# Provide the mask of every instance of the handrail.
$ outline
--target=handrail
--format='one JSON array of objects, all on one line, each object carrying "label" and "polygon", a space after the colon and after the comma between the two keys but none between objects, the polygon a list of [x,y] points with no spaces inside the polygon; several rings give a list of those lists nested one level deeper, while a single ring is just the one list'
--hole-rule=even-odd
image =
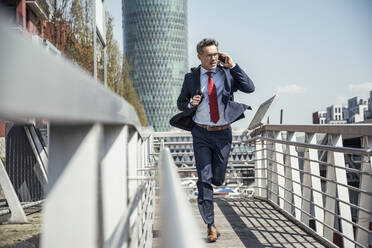
[{"label": "handrail", "polygon": [[317,133],[338,134],[344,135],[346,134],[350,136],[361,136],[370,135],[372,132],[372,124],[351,124],[353,125],[347,124],[328,125],[320,124],[313,124],[311,125],[265,125],[260,128],[260,133],[267,131],[279,131],[296,132]]},{"label": "handrail", "polygon": [[162,232],[162,247],[171,248],[175,247],[190,248],[194,248],[203,247],[201,239],[199,230],[191,216],[193,216],[191,209],[187,202],[187,199],[182,190],[180,181],[175,169],[176,168],[168,148],[163,148],[161,152],[160,163],[161,180],[160,184],[161,190]]},{"label": "handrail", "polygon": [[[22,120],[26,117],[44,119],[56,123],[86,123],[99,122],[103,124],[127,124],[135,127],[140,134],[145,137],[149,134],[148,130],[142,128],[133,106],[119,96],[98,83],[89,75],[63,57],[56,57],[49,54],[41,48],[36,46],[19,34],[10,31],[0,23],[0,52],[1,56],[0,67],[0,118],[11,120]],[[36,66],[36,62],[43,67]]]},{"label": "handrail", "polygon": [[[25,124],[34,119],[47,120],[49,124],[48,185],[46,191],[46,199],[43,205],[43,218],[41,247],[103,247],[110,237],[123,238],[127,245],[136,246],[135,241],[143,247],[151,245],[154,210],[155,180],[129,180],[137,175],[139,178],[152,177],[152,171],[136,171],[139,169],[150,168],[154,165],[150,157],[152,150],[152,128],[142,128],[134,108],[129,103],[96,81],[88,74],[62,57],[54,57],[22,36],[11,32],[3,23],[4,16],[0,8],[0,118]],[[124,224],[121,228],[128,229],[128,221],[133,232],[130,237],[117,235],[115,231],[119,224]],[[146,199],[135,193],[141,192],[141,183],[147,184]],[[126,221],[120,222],[121,218],[127,212],[131,213]],[[122,242],[122,239],[118,240],[112,239],[109,246]],[[134,213],[139,214],[134,222]],[[73,203],[66,205],[66,199]]]}]

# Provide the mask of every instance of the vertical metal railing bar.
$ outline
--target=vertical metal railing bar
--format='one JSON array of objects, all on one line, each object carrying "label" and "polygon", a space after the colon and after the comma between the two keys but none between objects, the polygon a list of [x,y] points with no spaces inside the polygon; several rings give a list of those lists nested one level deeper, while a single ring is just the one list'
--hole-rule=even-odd
[{"label": "vertical metal railing bar", "polygon": [[96,125],[101,129],[98,134],[98,137],[97,152],[96,156],[98,156],[98,163],[96,168],[97,170],[96,186],[97,196],[96,200],[97,214],[97,243],[98,247],[104,247],[105,237],[104,239],[105,233],[104,213],[103,198],[103,180],[102,175],[103,171],[103,164],[102,164],[104,156],[104,128],[102,124],[98,123],[94,124]]},{"label": "vertical metal railing bar", "polygon": [[[356,239],[353,230],[353,226],[342,218],[341,222],[342,232],[348,236],[352,240]],[[350,205],[338,201],[339,212],[340,210],[340,215],[344,216],[347,219],[351,221],[352,220],[351,211]],[[339,198],[343,198],[346,202],[350,202],[349,191],[347,186],[339,185],[338,183],[337,188],[337,194]],[[346,171],[339,168],[335,168],[336,181],[347,185],[347,178]],[[339,152],[333,152],[334,159],[334,163],[340,166],[346,167],[345,160],[343,153]],[[331,135],[331,139],[332,143],[331,144],[336,147],[343,147],[343,142],[342,135],[340,134],[338,135]],[[345,241],[344,239],[344,245],[347,247],[353,247],[353,244],[349,242],[349,240]]]},{"label": "vertical metal railing bar", "polygon": [[[310,174],[312,188],[317,191],[312,190],[313,203],[315,218],[316,231],[319,235],[323,236],[323,232],[324,212],[324,203],[322,195],[321,185],[320,174],[320,167],[319,163],[310,161],[310,170],[311,176]],[[305,143],[313,145],[316,144],[316,133],[305,133]],[[306,148],[309,152],[305,154],[307,154],[309,159],[313,160],[317,160],[319,159],[317,150],[309,147],[310,148]]]},{"label": "vertical metal railing bar", "polygon": [[[298,195],[302,195],[301,181],[301,177],[299,169],[299,159],[297,158],[292,157],[291,155],[298,154],[296,151],[295,146],[289,145],[288,146],[288,159],[290,164],[292,176],[293,199],[293,200],[295,208],[295,216],[298,221],[301,221],[301,211],[298,209],[301,209],[302,201],[302,197],[298,197]],[[296,132],[288,132],[287,135],[287,140],[292,142],[296,140]]]},{"label": "vertical metal railing bar", "polygon": [[[291,162],[292,162],[289,158],[289,145],[283,145],[284,147],[284,165],[285,184],[285,188],[288,189],[284,191],[284,197],[287,201],[284,202],[284,210],[293,215],[296,213],[294,211],[292,214],[292,207],[294,203],[293,186],[293,182],[292,175],[293,175],[292,171]],[[287,140],[288,138],[288,133],[287,135]]]},{"label": "vertical metal railing bar", "polygon": [[[336,206],[338,206],[337,200],[337,193],[336,174],[334,166],[326,166],[326,178],[325,182],[326,184],[325,201],[326,205],[325,206],[328,211],[325,213],[325,217],[324,221],[327,226],[325,227],[323,236],[330,240],[334,239],[334,233],[332,229],[329,229],[328,226],[333,226],[335,225],[335,221],[340,219],[339,217],[334,215],[333,213],[337,213]],[[327,156],[327,163],[331,164],[335,164],[334,157],[334,151],[325,151]],[[331,135],[327,135],[324,141],[328,144],[332,144]]]}]

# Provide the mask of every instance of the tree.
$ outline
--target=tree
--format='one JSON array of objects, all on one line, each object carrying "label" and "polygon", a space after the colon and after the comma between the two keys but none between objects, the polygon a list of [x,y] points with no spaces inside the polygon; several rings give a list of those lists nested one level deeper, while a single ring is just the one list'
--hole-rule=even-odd
[{"label": "tree", "polygon": [[[93,74],[93,27],[91,15],[92,11],[91,0],[48,0],[53,12],[51,23],[55,31],[51,42],[56,45],[58,43],[57,30],[61,28],[61,23],[68,24],[69,30],[67,37],[66,46],[64,55],[89,73]],[[114,39],[113,32],[113,17],[106,11],[106,26],[107,64],[107,79],[108,85],[111,89],[130,103],[136,111],[142,126],[147,126],[147,122],[144,110],[134,89],[132,81],[130,77],[130,67],[119,48],[118,42]],[[103,81],[103,46],[97,45],[97,52],[99,63],[98,77]]]},{"label": "tree", "polygon": [[107,64],[107,81],[110,88],[115,92],[121,96],[131,104],[135,109],[139,119],[142,126],[148,126],[147,121],[143,107],[139,100],[134,88],[132,81],[130,77],[130,71],[131,69],[127,61],[119,49],[118,42],[114,40],[113,33],[113,18],[107,11],[106,13],[107,20],[106,27],[107,56],[108,63]]}]

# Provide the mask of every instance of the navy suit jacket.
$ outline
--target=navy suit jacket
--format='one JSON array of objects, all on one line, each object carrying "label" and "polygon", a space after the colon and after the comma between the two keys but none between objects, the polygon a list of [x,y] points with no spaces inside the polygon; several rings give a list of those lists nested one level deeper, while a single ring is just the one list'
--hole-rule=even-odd
[{"label": "navy suit jacket", "polygon": [[[234,68],[230,69],[218,65],[225,73],[226,77],[225,78],[224,87],[222,95],[222,101],[225,105],[224,117],[227,122],[232,123],[244,117],[244,111],[251,108],[250,106],[233,101],[233,93],[239,90],[246,93],[252,93],[255,89],[253,82],[241,68],[236,64]],[[196,96],[198,89],[200,93],[200,71],[201,66],[200,66],[186,74],[181,91],[177,101],[178,110],[184,111],[171,118],[170,123],[171,125],[185,130],[190,131],[195,124],[192,119],[195,114],[197,107],[193,107],[189,108],[188,105],[195,94]]]}]

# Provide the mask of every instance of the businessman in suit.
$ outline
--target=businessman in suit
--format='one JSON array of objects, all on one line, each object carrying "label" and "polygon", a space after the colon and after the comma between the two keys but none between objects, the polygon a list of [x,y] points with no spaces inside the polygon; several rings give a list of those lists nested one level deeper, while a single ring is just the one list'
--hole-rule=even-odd
[{"label": "businessman in suit", "polygon": [[191,131],[193,139],[193,145],[195,161],[198,175],[197,188],[198,186],[198,205],[201,216],[207,225],[208,234],[207,239],[210,243],[216,241],[220,235],[214,223],[213,188],[212,184],[218,186],[222,185],[225,179],[225,174],[232,142],[232,136],[231,123],[232,123],[244,117],[244,111],[251,108],[247,105],[238,103],[233,101],[233,93],[239,90],[246,93],[252,93],[255,88],[252,81],[240,67],[233,60],[227,53],[218,53],[218,42],[213,39],[204,39],[197,44],[197,55],[202,64],[185,76],[181,92],[177,101],[177,106],[182,112],[176,115],[170,120],[170,124],[176,127]]}]

